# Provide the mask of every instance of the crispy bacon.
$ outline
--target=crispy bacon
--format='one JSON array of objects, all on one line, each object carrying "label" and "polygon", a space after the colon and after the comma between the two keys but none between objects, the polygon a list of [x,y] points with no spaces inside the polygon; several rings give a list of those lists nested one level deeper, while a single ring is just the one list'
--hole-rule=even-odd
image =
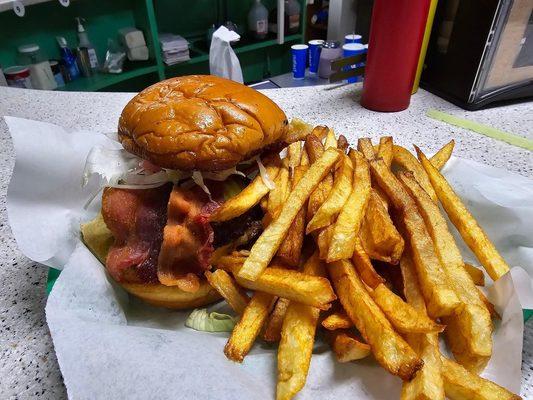
[{"label": "crispy bacon", "polygon": [[175,186],[171,192],[167,210],[167,223],[163,232],[163,241],[158,262],[158,277],[160,282],[169,286],[178,286],[181,290],[194,292],[199,286],[199,275],[209,268],[211,256],[214,250],[213,245],[214,234],[209,221],[209,217],[216,205],[209,201],[204,194],[195,187],[190,190]]},{"label": "crispy bacon", "polygon": [[115,238],[115,242],[108,253],[106,264],[108,270],[115,280],[120,281],[154,283],[158,282],[157,273],[157,261],[162,240],[162,232],[166,222],[166,208],[172,184],[168,184],[154,189],[133,190],[110,188],[104,190],[102,201],[102,214],[105,222]]}]

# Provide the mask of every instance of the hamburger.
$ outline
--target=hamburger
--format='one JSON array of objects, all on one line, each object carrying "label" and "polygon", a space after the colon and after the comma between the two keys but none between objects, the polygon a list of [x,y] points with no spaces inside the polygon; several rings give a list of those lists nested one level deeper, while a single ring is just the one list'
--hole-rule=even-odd
[{"label": "hamburger", "polygon": [[288,123],[285,114],[272,100],[255,90],[236,82],[213,76],[194,75],[165,80],[146,88],[132,99],[122,111],[118,125],[118,139],[125,150],[138,158],[142,178],[152,180],[156,176],[173,177],[146,188],[137,188],[126,185],[103,188],[101,215],[91,222],[82,226],[82,236],[89,248],[104,262],[109,275],[128,292],[151,304],[178,309],[202,306],[217,300],[219,296],[207,283],[203,273],[211,268],[211,259],[218,249],[237,242],[239,246],[250,246],[262,231],[262,209],[257,206],[229,221],[213,223],[209,217],[228,197],[246,186],[257,167],[251,160],[279,152],[288,143]]}]

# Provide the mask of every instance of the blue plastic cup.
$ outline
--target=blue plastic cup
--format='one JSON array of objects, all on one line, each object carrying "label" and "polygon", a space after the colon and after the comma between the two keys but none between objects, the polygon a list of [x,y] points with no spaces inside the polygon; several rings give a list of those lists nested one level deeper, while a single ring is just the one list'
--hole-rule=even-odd
[{"label": "blue plastic cup", "polygon": [[362,36],[358,34],[347,34],[349,35],[345,35],[344,42],[345,44],[352,43],[362,43]]},{"label": "blue plastic cup", "polygon": [[[347,43],[342,46],[343,52],[343,57],[355,56],[356,55],[363,54],[367,52],[365,45],[358,43]],[[347,66],[342,69],[346,71],[348,70],[357,68],[365,65],[365,63],[359,63]],[[362,81],[362,79],[360,76],[358,76],[346,79],[348,83],[353,83]]]},{"label": "blue plastic cup", "polygon": [[309,48],[309,72],[312,74],[317,74],[318,68],[320,58],[320,54],[322,47],[325,42],[324,40],[312,40],[308,42]]},{"label": "blue plastic cup", "polygon": [[293,65],[292,69],[293,73],[293,79],[304,79],[307,60],[308,45],[302,44],[298,44],[296,45],[292,45],[291,48]]}]

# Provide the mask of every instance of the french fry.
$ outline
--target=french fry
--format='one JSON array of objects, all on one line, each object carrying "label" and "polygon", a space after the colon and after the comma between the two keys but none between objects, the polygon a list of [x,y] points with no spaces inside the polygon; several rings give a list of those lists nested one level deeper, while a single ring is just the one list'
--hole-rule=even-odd
[{"label": "french fry", "polygon": [[[332,174],[328,173],[313,192],[309,198],[307,214],[307,219],[310,220],[328,197],[333,185],[333,179]],[[308,152],[310,162],[313,163],[323,155],[324,151],[323,145],[318,138],[311,134],[305,141],[305,147],[307,154]]]},{"label": "french fry", "polygon": [[335,354],[338,361],[342,363],[358,360],[365,358],[372,353],[369,345],[360,341],[355,335],[347,331],[342,331],[336,330],[329,333],[329,339],[332,349]]},{"label": "french fry", "polygon": [[372,289],[385,282],[383,278],[376,272],[372,264],[368,255],[367,255],[359,238],[355,238],[355,246],[352,261],[362,281],[368,286]]},{"label": "french fry", "polygon": [[458,364],[444,357],[441,357],[443,366],[442,371],[446,396],[451,400],[520,400],[521,397],[512,393],[506,389],[494,383],[468,371]]},{"label": "french fry", "polygon": [[209,283],[226,301],[237,314],[242,315],[250,299],[244,290],[238,286],[232,277],[225,271],[221,269],[218,269],[213,272],[206,271],[205,275]]},{"label": "french fry", "polygon": [[[372,173],[378,184],[385,192],[400,215],[398,220],[407,233],[422,291],[426,300],[429,315],[434,318],[451,314],[461,303],[451,287],[446,274],[443,269],[437,256],[423,219],[419,212],[415,203],[406,190],[381,159],[371,159],[370,164]],[[358,146],[364,150],[364,154],[373,154],[373,149],[369,139],[359,139]]]},{"label": "french fry", "polygon": [[347,329],[353,327],[353,323],[348,316],[344,310],[342,310],[331,314],[323,320],[321,324],[324,328],[328,330]]},{"label": "french fry", "polygon": [[377,156],[383,159],[384,163],[390,168],[393,158],[393,141],[392,137],[388,136],[380,137],[379,145],[377,153]]},{"label": "french fry", "polygon": [[349,144],[347,139],[344,135],[340,135],[338,138],[337,144],[337,148],[343,152],[346,152],[347,148],[348,150]]},{"label": "french fry", "polygon": [[[306,205],[304,202],[304,206],[300,209],[293,222],[289,230],[285,239],[278,250],[277,257],[289,266],[295,267],[299,265],[301,252],[304,240],[305,232]],[[309,166],[299,166],[294,169],[291,181],[292,189],[294,189],[307,170]]]},{"label": "french fry", "polygon": [[445,327],[436,323],[432,320],[424,313],[418,312],[415,308],[404,301],[383,284],[379,284],[375,289],[369,291],[372,297],[376,303],[381,309],[395,328],[402,333],[419,333],[442,332]]},{"label": "french fry", "polygon": [[[260,202],[263,197],[271,190],[268,187],[263,181],[259,173],[250,184],[238,194],[222,204],[211,216],[211,221],[216,222],[226,221],[240,216]],[[278,155],[265,160],[266,171],[270,178],[271,179],[275,179],[279,172],[281,164],[281,161]]]},{"label": "french fry", "polygon": [[327,255],[329,248],[329,244],[333,233],[334,225],[330,225],[320,230],[316,237],[316,243],[319,249],[320,258],[324,261],[327,257]]},{"label": "french fry", "polygon": [[299,141],[293,143],[288,146],[288,157],[287,155],[288,161],[288,165],[291,171],[292,172],[296,166],[299,166],[301,162],[302,152],[302,147],[303,143]]},{"label": "french fry", "polygon": [[468,274],[469,274],[473,281],[475,285],[480,286],[485,286],[485,278],[484,274],[482,270],[468,263],[464,263],[464,266]]},{"label": "french fry", "polygon": [[335,134],[333,129],[329,128],[324,142],[324,148],[325,150],[331,147],[332,148],[337,148],[338,142]]},{"label": "french fry", "polygon": [[[278,367],[277,400],[287,400],[293,398],[296,393],[298,393],[305,384],[309,368],[314,342],[315,333],[320,311],[319,309],[294,302],[290,302],[284,318],[281,334],[281,338],[278,350]],[[324,265],[320,260],[316,251],[307,261],[302,269],[304,273],[311,276],[324,277],[325,275]]]},{"label": "french fry", "polygon": [[267,342],[278,342],[281,337],[281,330],[284,318],[288,307],[290,302],[288,299],[279,298],[276,303],[273,310],[270,315],[266,324],[266,327],[263,333],[263,339]]},{"label": "french fry", "polygon": [[307,234],[331,224],[334,216],[340,211],[348,198],[352,190],[353,170],[352,162],[348,156],[344,155],[341,160],[342,161],[340,166],[335,173],[335,177],[333,186],[327,198],[322,204],[308,224],[306,230]]},{"label": "french fry", "polygon": [[290,194],[281,211],[278,218],[271,223],[263,232],[251,248],[250,255],[246,260],[243,266],[238,273],[239,277],[252,281],[258,278],[268,265],[284,239],[291,225],[299,211],[324,177],[328,174],[331,168],[341,155],[336,149],[328,149],[324,153],[318,160],[311,165],[297,185]]},{"label": "french fry", "polygon": [[419,160],[426,171],[441,203],[451,221],[456,227],[464,241],[476,256],[491,278],[495,281],[509,271],[509,267],[494,245],[472,215],[467,209],[446,180],[424,155],[419,148],[415,146]]},{"label": "french fry", "polygon": [[413,154],[405,148],[401,146],[394,145],[393,152],[393,159],[394,163],[398,165],[405,170],[412,172],[416,179],[431,198],[434,202],[438,202],[437,196],[432,186],[428,176],[424,169]]},{"label": "french fry", "polygon": [[436,153],[430,158],[431,163],[439,170],[443,168],[451,156],[454,148],[455,143],[453,139],[445,145]]},{"label": "french fry", "polygon": [[[444,400],[444,388],[441,373],[442,369],[438,339],[438,333],[417,334],[412,333],[405,335],[405,339],[409,344],[422,359],[425,362],[422,368],[410,382],[404,382],[402,386],[401,400]],[[402,257],[400,264],[402,274],[404,293],[407,303],[419,312],[426,315],[426,308],[424,299],[420,289],[412,260],[407,251]]]},{"label": "french fry", "polygon": [[341,303],[352,321],[370,346],[377,361],[389,372],[400,377],[404,380],[410,380],[422,366],[423,362],[400,336],[394,330],[390,323],[381,310],[374,302],[366,290],[364,285],[355,272],[353,265],[347,260],[341,260],[328,264],[328,270]]},{"label": "french fry", "polygon": [[245,309],[239,321],[234,328],[230,337],[224,349],[224,353],[228,359],[238,362],[242,362],[244,358],[249,352],[263,325],[267,318],[274,301],[275,297],[269,294],[260,292],[256,292]]},{"label": "french fry", "polygon": [[351,258],[354,252],[356,240],[367,204],[371,188],[369,167],[367,162],[361,154],[354,150],[350,152],[350,156],[354,165],[354,175],[352,187],[352,191],[340,213],[335,223],[332,237],[329,244],[327,263],[337,260]]},{"label": "french fry", "polygon": [[311,133],[313,129],[312,125],[309,124],[298,118],[293,118],[288,125],[285,141],[288,143],[296,142],[304,139]]},{"label": "french fry", "polygon": [[278,174],[274,180],[275,186],[268,194],[268,200],[267,211],[270,218],[269,219],[270,221],[276,218],[280,211],[282,206],[286,200],[290,191],[289,186],[289,169],[287,165],[283,165],[280,169]]},{"label": "french fry", "polygon": [[235,264],[227,267],[233,272],[238,284],[248,289],[260,291],[301,303],[319,308],[325,310],[330,309],[330,304],[336,297],[328,279],[316,276],[312,276],[297,271],[273,267],[268,268],[254,281],[245,278],[241,278],[239,274],[239,266]]},{"label": "french fry", "polygon": [[311,134],[317,138],[318,138],[321,143],[325,138],[326,138],[329,131],[329,128],[326,126],[315,126],[312,130]]},{"label": "french fry", "polygon": [[404,241],[394,225],[390,217],[387,209],[376,190],[372,187],[365,215],[361,225],[360,236],[363,248],[370,258],[392,264],[398,263],[404,248]]}]

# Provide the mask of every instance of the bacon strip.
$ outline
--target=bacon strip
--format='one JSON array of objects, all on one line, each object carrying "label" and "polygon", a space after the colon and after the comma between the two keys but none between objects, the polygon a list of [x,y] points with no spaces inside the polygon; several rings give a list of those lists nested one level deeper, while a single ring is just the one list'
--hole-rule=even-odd
[{"label": "bacon strip", "polygon": [[158,278],[161,283],[168,286],[177,286],[184,291],[195,292],[199,287],[199,275],[210,268],[210,259],[214,250],[213,245],[214,235],[213,230],[209,222],[209,217],[216,205],[206,200],[204,193],[199,193],[196,187],[190,190],[175,185],[170,195],[167,210],[167,222],[163,232],[163,239],[158,261]]},{"label": "bacon strip", "polygon": [[172,185],[168,184],[154,189],[132,190],[109,188],[104,189],[102,201],[102,214],[105,222],[115,238],[115,242],[107,255],[106,266],[111,276],[119,282],[142,283],[157,283],[157,261],[162,240],[162,233],[166,220],[166,207]]}]

